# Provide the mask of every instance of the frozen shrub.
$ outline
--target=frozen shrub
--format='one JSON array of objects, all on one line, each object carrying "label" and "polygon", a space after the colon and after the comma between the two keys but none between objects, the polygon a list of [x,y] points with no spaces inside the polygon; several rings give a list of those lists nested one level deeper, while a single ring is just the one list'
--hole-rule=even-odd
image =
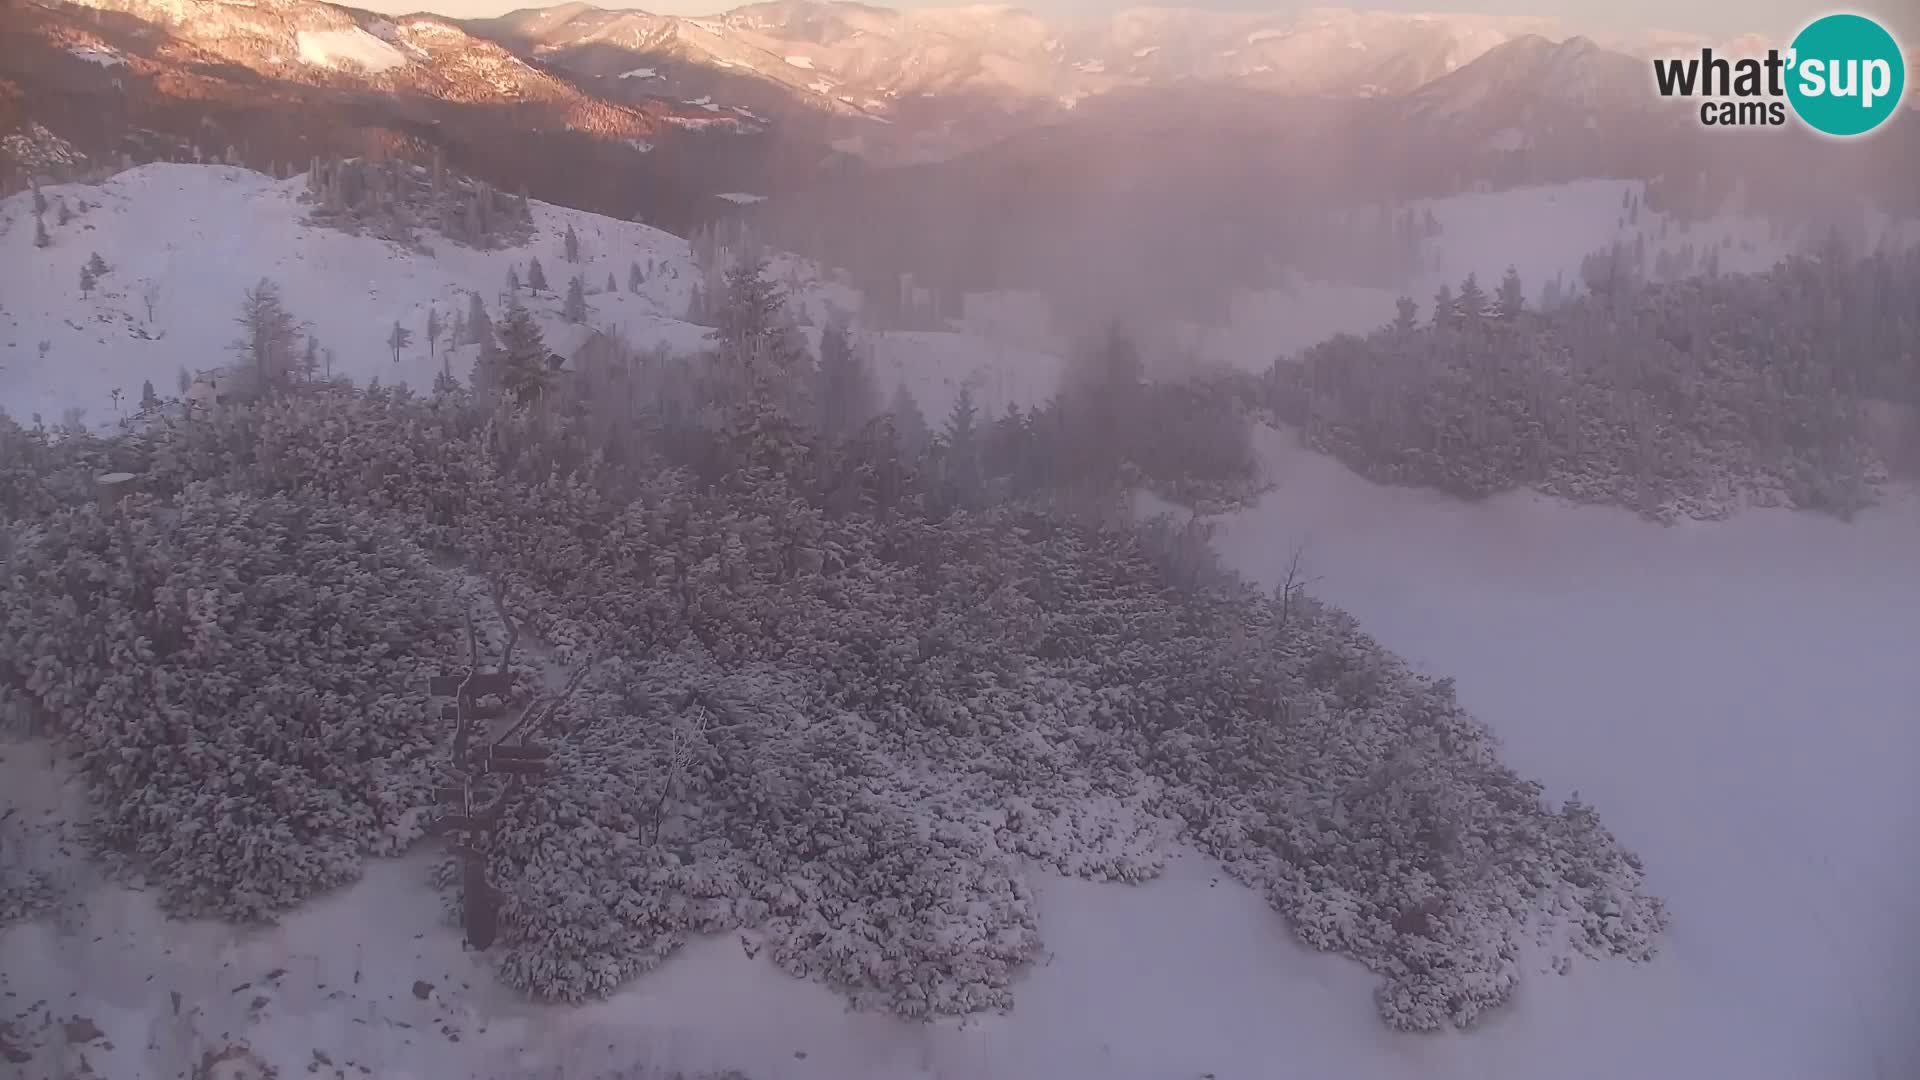
[{"label": "frozen shrub", "polygon": [[10,576],[0,590],[0,674],[37,700],[77,756],[99,806],[95,839],[107,850],[137,862],[171,911],[261,918],[356,876],[366,853],[393,851],[416,835],[418,811],[431,800],[424,756],[435,736],[420,689],[428,661],[446,656],[448,619],[437,576],[403,536],[356,509],[283,497],[263,499],[190,491],[171,504],[136,497],[118,520],[88,504],[56,513],[17,536]]},{"label": "frozen shrub", "polygon": [[596,696],[605,713],[577,723],[555,757],[565,780],[535,788],[509,821],[494,852],[494,873],[509,882],[503,976],[539,996],[569,1000],[604,995],[635,973],[651,968],[688,933],[763,927],[774,960],[787,970],[844,988],[859,1002],[920,1016],[1005,1006],[1011,975],[1038,948],[1029,893],[997,854],[986,830],[943,826],[921,815],[888,778],[894,762],[875,745],[871,727],[854,714],[831,710],[795,675],[759,666],[728,675],[702,656],[688,654],[613,673],[615,690]]},{"label": "frozen shrub", "polygon": [[93,479],[98,473],[123,467],[134,456],[126,449],[86,433],[57,433],[37,423],[29,429],[0,412],[0,527],[10,521],[36,520],[62,506],[86,500],[94,494]]},{"label": "frozen shrub", "polygon": [[[1418,678],[1338,611],[1292,593],[1286,612],[1218,565],[1201,527],[1132,526],[1062,507],[1110,507],[1112,491],[944,508],[937,523],[883,424],[863,444],[826,453],[766,418],[713,432],[715,469],[615,468],[566,409],[480,412],[460,398],[324,390],[155,429],[137,450],[148,488],[119,523],[50,495],[9,532],[17,559],[0,591],[0,681],[33,695],[61,722],[102,802],[102,839],[141,858],[175,909],[261,916],[355,873],[362,857],[415,837],[438,741],[418,680],[458,624],[413,540],[508,586],[513,617],[559,663],[599,658],[581,693],[543,735],[555,767],[511,802],[487,866],[503,900],[497,958],[502,978],[538,997],[578,1002],[646,972],[691,934],[739,931],[786,971],[834,985],[858,1003],[920,1017],[1005,1007],[1041,940],[1024,865],[1125,882],[1154,876],[1176,838],[1198,845],[1267,897],[1306,943],[1356,958],[1380,976],[1381,1015],[1407,1029],[1471,1023],[1513,991],[1519,942],[1544,928],[1592,955],[1650,956],[1665,920],[1636,863],[1583,805],[1555,808],[1499,762],[1493,739],[1441,683]],[[1009,446],[1053,437],[1027,420],[1004,424]]]},{"label": "frozen shrub", "polygon": [[[1165,841],[1184,821],[1193,839],[1270,897],[1309,944],[1354,956],[1384,977],[1379,1007],[1399,1027],[1468,1023],[1509,995],[1519,975],[1514,956],[1530,919],[1574,913],[1569,948],[1648,956],[1664,916],[1640,890],[1640,869],[1582,808],[1558,813],[1496,761],[1491,737],[1454,703],[1449,686],[1419,680],[1338,612],[1297,596],[1285,628],[1275,603],[1246,589],[1164,524],[1138,537],[1010,508],[950,518],[939,527],[813,521],[814,541],[843,554],[831,581],[783,579],[777,552],[798,521],[767,527],[786,505],[776,484],[714,499],[670,487],[593,529],[619,560],[599,559],[561,535],[541,543],[579,567],[538,581],[540,601],[601,641],[648,641],[654,660],[608,677],[560,749],[567,775],[531,793],[493,867],[510,889],[508,978],[541,994],[569,999],[602,992],[655,963],[687,933],[758,927],[782,966],[911,1016],[1007,1005],[1013,971],[1038,945],[1026,886],[1010,868],[1022,857],[1097,877],[1135,880],[1156,873]],[[566,515],[522,514],[546,531]]]},{"label": "frozen shrub", "polygon": [[1263,488],[1260,466],[1252,445],[1252,426],[1238,399],[1247,396],[1238,382],[1221,379],[1149,383],[1140,390],[1142,417],[1126,450],[1127,459],[1138,468],[1147,487],[1171,499],[1212,513],[1249,503]]}]

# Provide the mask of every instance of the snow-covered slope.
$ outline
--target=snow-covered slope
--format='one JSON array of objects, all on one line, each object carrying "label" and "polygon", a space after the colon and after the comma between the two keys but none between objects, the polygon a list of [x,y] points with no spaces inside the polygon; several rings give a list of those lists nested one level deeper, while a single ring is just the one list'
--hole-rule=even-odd
[{"label": "snow-covered slope", "polygon": [[1467,13],[1429,14],[1322,7],[1290,11],[1227,11],[1145,7],[1122,10],[1102,18],[1086,20],[1067,35],[1067,58],[1096,65],[1131,81],[1161,82],[1193,77],[1229,81],[1255,88],[1297,93],[1373,96],[1403,93],[1475,59],[1489,49],[1524,33],[1566,34],[1566,26],[1551,18]]},{"label": "snow-covered slope", "polygon": [[371,72],[380,72],[404,65],[407,61],[406,55],[389,43],[359,28],[347,30],[300,31],[295,34],[300,57],[303,62],[325,67],[341,66],[342,62],[357,65]]},{"label": "snow-covered slope", "polygon": [[1647,63],[1634,57],[1602,49],[1591,40],[1580,36],[1556,42],[1538,35],[1524,35],[1494,46],[1469,64],[1432,81],[1411,96],[1417,114],[1439,122],[1501,107],[1517,112],[1556,108],[1575,111],[1617,110],[1630,114],[1651,109],[1661,102],[1648,91]]},{"label": "snow-covered slope", "polygon": [[[693,276],[685,242],[651,228],[533,203],[536,239],[523,249],[479,251],[436,239],[434,255],[304,224],[303,178],[279,182],[257,173],[228,167],[155,164],[121,174],[100,186],[48,186],[46,198],[99,204],[62,227],[48,222],[52,245],[35,251],[29,194],[0,202],[0,243],[18,254],[0,267],[7,313],[0,327],[0,403],[19,417],[39,411],[51,422],[71,407],[86,408],[89,420],[112,419],[111,390],[137,403],[143,379],[170,395],[179,368],[195,372],[229,362],[239,297],[263,277],[278,281],[290,310],[337,356],[336,374],[426,388],[442,364],[429,355],[423,329],[429,307],[438,307],[443,321],[468,307],[468,291],[478,291],[492,314],[499,311],[509,268],[537,255],[561,289],[572,269],[600,288],[610,272],[624,283],[631,260],[666,266],[641,295],[623,293],[591,296],[594,323],[616,323],[642,341],[667,340],[692,346],[703,331],[681,322]],[[89,298],[79,295],[78,270],[94,251],[113,268]],[[384,342],[395,320],[413,330],[416,343],[395,360]],[[560,240],[570,222],[582,238],[583,266],[568,267]],[[549,326],[557,326],[558,295],[525,298]],[[147,319],[144,293],[155,291],[152,320]]]},{"label": "snow-covered slope", "polygon": [[[1910,573],[1920,505],[1898,500],[1854,522],[1759,511],[1727,523],[1667,529],[1615,512],[1514,495],[1468,505],[1425,492],[1375,487],[1275,436],[1262,445],[1280,490],[1227,525],[1223,550],[1240,569],[1271,583],[1302,539],[1316,591],[1355,611],[1382,640],[1422,666],[1456,677],[1460,696],[1503,735],[1510,758],[1562,797],[1577,788],[1645,856],[1654,885],[1671,898],[1671,945],[1648,965],[1580,964],[1566,978],[1531,978],[1508,1010],[1471,1034],[1394,1036],[1363,1005],[1366,976],[1354,964],[1299,948],[1261,899],[1188,856],[1145,886],[1096,884],[1039,876],[1040,918],[1052,952],[1019,983],[1012,1015],[923,1025],[847,1011],[831,990],[786,976],[729,937],[696,940],[606,1004],[565,1011],[512,1002],[442,925],[419,857],[376,865],[363,882],[264,930],[160,922],[144,897],[95,882],[59,925],[19,926],[0,937],[0,967],[16,1042],[87,1060],[97,1076],[158,1080],[241,1043],[282,1076],[663,1078],[675,1070],[741,1069],[757,1080],[1166,1080],[1170,1077],[1365,1077],[1375,1080],[1687,1080],[1724,1075],[1751,1080],[1906,1077],[1920,1068],[1906,1025],[1920,1005],[1905,946],[1920,915],[1920,878],[1910,857],[1920,826],[1906,774],[1920,747],[1910,708],[1920,691],[1908,644],[1920,636],[1920,578]],[[77,799],[39,746],[0,746],[0,781],[31,818]]]},{"label": "snow-covered slope", "polygon": [[[535,237],[526,247],[481,252],[430,236],[432,255],[305,224],[304,178],[281,181],[234,167],[154,164],[130,170],[99,186],[53,185],[43,189],[48,200],[96,204],[64,226],[47,217],[51,246],[35,249],[30,193],[0,201],[0,246],[11,254],[0,262],[0,407],[23,420],[38,412],[50,424],[79,407],[91,423],[115,418],[114,389],[121,390],[121,412],[131,412],[147,379],[162,396],[173,394],[180,369],[192,373],[229,363],[241,294],[265,276],[280,283],[287,306],[336,357],[335,374],[425,389],[441,369],[445,355],[430,355],[424,329],[429,309],[438,309],[443,325],[478,292],[494,317],[503,307],[509,268],[525,278],[529,258],[539,257],[552,287],[544,296],[521,295],[556,340],[579,333],[558,315],[567,278],[580,272],[587,283],[590,327],[616,327],[639,346],[662,344],[688,351],[704,347],[706,329],[682,321],[696,276],[686,241],[649,227],[533,201]],[[965,378],[977,367],[991,386],[1018,386],[1023,403],[1045,394],[1054,366],[1044,355],[968,348],[955,334],[876,335],[876,354],[883,382],[895,368],[925,368],[921,353],[950,360],[943,377]],[[853,310],[859,299],[848,289],[816,280],[811,268],[782,256],[770,268],[777,281],[801,283],[798,297],[816,321],[824,321],[828,302]],[[80,268],[96,251],[112,268],[88,298],[79,289]],[[396,320],[414,333],[396,361],[386,340]],[[639,294],[625,291],[633,262],[655,267]],[[580,238],[581,264],[564,261],[563,236],[570,225]],[[473,360],[470,347],[450,361],[462,378]],[[944,411],[952,391],[938,391],[924,408]],[[604,292],[610,274],[620,289]]]},{"label": "snow-covered slope", "polygon": [[[1920,983],[1910,962],[1920,919],[1920,809],[1908,773],[1920,750],[1913,705],[1920,692],[1911,643],[1920,640],[1920,503],[1909,493],[1846,524],[1816,515],[1760,510],[1727,522],[1662,529],[1614,509],[1571,507],[1531,495],[1505,495],[1474,506],[1425,492],[1375,487],[1276,436],[1266,446],[1277,493],[1227,527],[1220,541],[1229,560],[1271,584],[1301,541],[1318,591],[1355,614],[1382,641],[1431,672],[1457,677],[1461,697],[1503,737],[1505,758],[1561,797],[1577,789],[1645,859],[1652,886],[1668,898],[1673,921],[1667,951],[1646,966],[1590,966],[1524,991],[1513,1012],[1468,1042],[1460,1074],[1492,1078],[1885,1078],[1920,1075],[1920,1048],[1909,1023],[1920,1011]],[[1344,1075],[1410,1075],[1359,1068]]]}]

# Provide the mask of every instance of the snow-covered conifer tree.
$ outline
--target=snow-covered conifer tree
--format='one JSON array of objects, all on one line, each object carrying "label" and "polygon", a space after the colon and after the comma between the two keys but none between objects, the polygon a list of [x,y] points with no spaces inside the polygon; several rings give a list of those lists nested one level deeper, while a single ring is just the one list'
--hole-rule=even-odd
[{"label": "snow-covered conifer tree", "polygon": [[402,350],[409,345],[412,339],[412,331],[396,320],[393,324],[387,342],[393,354],[393,362],[397,364]]},{"label": "snow-covered conifer tree", "polygon": [[588,314],[584,283],[582,277],[576,274],[570,280],[563,303],[562,316],[570,322],[581,323],[586,321]]},{"label": "snow-covered conifer tree", "polygon": [[486,346],[493,341],[492,326],[481,297],[477,292],[470,292],[470,301],[466,321],[465,343]]},{"label": "snow-covered conifer tree", "polygon": [[257,389],[262,391],[284,385],[294,369],[296,322],[284,304],[278,282],[263,277],[256,285],[244,293],[241,313],[237,320],[244,332],[232,347],[249,365]]},{"label": "snow-covered conifer tree", "polygon": [[551,380],[551,369],[548,363],[549,352],[538,326],[531,313],[516,300],[510,300],[505,319],[500,329],[499,370],[499,386],[518,402],[525,404],[536,400],[546,392]]},{"label": "snow-covered conifer tree", "polygon": [[1524,307],[1524,290],[1516,267],[1508,266],[1499,287],[1497,307],[1498,314],[1501,319],[1510,321],[1518,318]]}]

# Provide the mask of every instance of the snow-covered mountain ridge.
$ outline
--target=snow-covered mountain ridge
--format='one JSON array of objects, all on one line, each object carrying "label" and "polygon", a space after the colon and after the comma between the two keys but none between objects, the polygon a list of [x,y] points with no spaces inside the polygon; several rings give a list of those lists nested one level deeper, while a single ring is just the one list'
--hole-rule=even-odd
[{"label": "snow-covered mountain ridge", "polygon": [[[1286,95],[1366,99],[1404,95],[1471,64],[1497,47],[1530,35],[1566,40],[1579,28],[1537,17],[1312,9],[1284,14],[1146,7],[1079,19],[1048,19],[1007,6],[894,9],[813,0],[779,0],[700,17],[659,15],[573,3],[466,21],[419,14],[392,17],[305,0],[80,0],[85,6],[146,21],[213,58],[291,82],[365,86],[385,92],[493,105],[541,102],[564,109],[565,123],[620,138],[644,138],[664,121],[748,129],[770,121],[786,123],[822,143],[885,160],[944,157],[1038,123],[1068,117],[1085,101],[1120,89],[1177,94],[1190,87],[1219,86]],[[121,58],[99,41],[76,40],[74,46],[108,62]],[[1607,38],[1608,47],[1641,48],[1638,39]],[[681,106],[711,103],[706,121]]]},{"label": "snow-covered mountain ridge", "polygon": [[[1172,85],[1189,80],[1227,81],[1252,88],[1292,93],[1374,96],[1404,93],[1471,62],[1498,45],[1530,34],[1561,40],[1583,34],[1580,25],[1556,18],[1465,13],[1410,13],[1325,7],[1286,12],[1231,11],[1173,6],[1124,8],[1110,13],[1049,17],[1007,6],[889,8],[814,0],[773,0],[706,16],[669,16],[576,3],[525,9],[466,25],[487,36],[592,67],[589,51],[677,51],[685,60],[729,63],[799,87],[823,75],[852,95],[898,98],[972,90],[996,92],[1013,99],[1048,97],[1071,100],[1118,86]],[[1674,40],[1674,35],[1588,35],[1615,51],[1637,53]]]}]

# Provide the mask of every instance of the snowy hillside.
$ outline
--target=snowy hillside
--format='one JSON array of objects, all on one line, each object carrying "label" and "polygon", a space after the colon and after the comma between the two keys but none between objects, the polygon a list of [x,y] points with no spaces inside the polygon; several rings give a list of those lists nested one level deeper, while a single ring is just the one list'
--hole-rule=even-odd
[{"label": "snowy hillside", "polygon": [[[544,295],[521,294],[557,346],[581,333],[559,315],[567,279],[575,272],[586,278],[589,327],[616,327],[639,347],[663,344],[682,352],[703,348],[707,329],[682,321],[696,275],[686,241],[649,227],[533,201],[534,239],[524,247],[480,251],[430,236],[431,255],[305,223],[304,178],[280,181],[236,167],[154,164],[122,173],[102,185],[49,185],[43,191],[50,204],[63,199],[75,212],[65,226],[46,214],[50,246],[36,250],[30,192],[0,202],[0,246],[12,254],[0,263],[0,407],[23,421],[37,413],[52,424],[77,407],[92,424],[115,419],[114,390],[121,390],[121,413],[131,412],[147,379],[163,397],[174,394],[180,370],[196,373],[229,363],[242,293],[266,276],[280,283],[288,307],[336,357],[335,374],[426,389],[446,363],[463,379],[472,363],[472,347],[447,359],[445,340],[431,356],[424,329],[430,308],[446,323],[478,293],[496,318],[504,305],[510,268],[524,280],[530,258],[539,258],[551,285]],[[892,367],[921,368],[920,346],[946,358],[942,377],[966,378],[969,363],[996,374],[979,376],[1025,403],[1045,395],[1054,365],[1045,357],[970,349],[954,335],[920,334],[893,341],[880,334],[874,344],[883,381]],[[810,267],[776,257],[770,270],[777,280],[802,284],[797,298],[816,322],[825,320],[828,303],[857,310],[858,297],[843,287],[818,281]],[[79,289],[81,267],[96,251],[111,269],[87,297]],[[412,331],[413,341],[395,360],[387,342],[395,321]],[[570,225],[580,240],[581,263],[565,262],[563,236]],[[653,267],[639,293],[626,292],[629,269]],[[945,410],[950,391],[938,391],[925,408]],[[604,292],[610,274],[619,289]]]}]

